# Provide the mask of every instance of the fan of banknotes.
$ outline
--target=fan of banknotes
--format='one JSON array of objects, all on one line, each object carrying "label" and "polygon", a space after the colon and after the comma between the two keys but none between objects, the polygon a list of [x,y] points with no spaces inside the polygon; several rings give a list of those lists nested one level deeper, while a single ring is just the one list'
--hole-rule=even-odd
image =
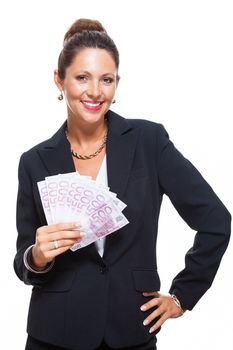
[{"label": "fan of banknotes", "polygon": [[129,223],[127,219],[122,212],[127,205],[118,199],[116,194],[112,192],[103,184],[94,181],[91,177],[79,175],[77,172],[46,177],[45,180],[37,183],[46,219],[48,224],[71,222],[75,221],[80,223],[80,231],[84,232],[85,234],[81,242],[74,244],[71,248],[72,252],[96,241],[121,228]]}]

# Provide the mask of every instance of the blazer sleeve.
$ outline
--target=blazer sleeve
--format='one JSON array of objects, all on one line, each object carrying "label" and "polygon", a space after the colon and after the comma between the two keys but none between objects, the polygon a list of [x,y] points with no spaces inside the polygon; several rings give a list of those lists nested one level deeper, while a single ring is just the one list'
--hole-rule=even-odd
[{"label": "blazer sleeve", "polygon": [[24,253],[29,246],[35,243],[35,236],[36,230],[41,224],[38,217],[36,210],[33,193],[32,178],[31,180],[30,172],[27,166],[27,153],[24,153],[20,159],[18,170],[18,189],[16,217],[16,221],[18,233],[17,242],[17,252],[14,261],[14,268],[17,275],[25,284],[31,284],[29,285],[39,286],[48,280],[51,272],[43,274],[37,274],[29,271],[25,266],[23,260]]},{"label": "blazer sleeve", "polygon": [[210,186],[194,166],[178,151],[170,140],[166,131],[161,125],[158,138],[158,147],[160,151],[158,164],[159,180],[163,193],[167,194],[176,209],[180,215],[193,230],[197,231],[193,245],[190,250],[186,253],[185,260],[185,268],[174,278],[169,292],[176,295],[180,301],[183,308],[191,310],[211,285],[218,269],[222,257],[229,243],[231,218],[230,214]]}]

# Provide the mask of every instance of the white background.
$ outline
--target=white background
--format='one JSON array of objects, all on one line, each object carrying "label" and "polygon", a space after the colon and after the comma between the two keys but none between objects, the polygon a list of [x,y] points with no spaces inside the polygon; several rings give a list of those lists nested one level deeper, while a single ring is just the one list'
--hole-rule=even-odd
[{"label": "white background", "polygon": [[[118,46],[121,56],[120,72],[121,78],[113,110],[126,117],[150,119],[164,124],[175,144],[187,158],[191,160],[211,185],[231,212],[232,206],[232,155],[233,75],[233,51],[232,47],[233,25],[233,12],[232,1],[220,0],[121,1],[100,0],[78,1],[50,1],[8,0],[0,4],[1,65],[0,82],[1,135],[0,139],[1,179],[1,250],[0,254],[1,280],[0,318],[1,344],[5,344],[4,349],[24,349],[26,321],[31,288],[22,284],[14,274],[12,265],[15,252],[16,229],[15,224],[15,205],[17,189],[17,168],[20,154],[37,143],[51,136],[66,119],[65,103],[57,100],[58,91],[53,82],[53,73],[62,44],[63,35],[74,20],[81,17],[97,19],[101,21]],[[232,254],[231,242],[212,287],[201,300],[192,312],[188,312],[180,319],[167,321],[159,335],[159,350],[176,349],[180,350],[233,349],[232,315],[233,311]],[[161,214],[158,246],[159,266],[162,282],[162,291],[167,292],[172,279],[183,266],[184,253],[191,246],[194,234],[180,218],[166,197]]]}]

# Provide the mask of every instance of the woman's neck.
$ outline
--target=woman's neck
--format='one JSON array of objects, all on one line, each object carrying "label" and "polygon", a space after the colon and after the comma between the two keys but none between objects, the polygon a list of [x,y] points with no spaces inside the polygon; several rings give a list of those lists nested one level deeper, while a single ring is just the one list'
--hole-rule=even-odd
[{"label": "woman's neck", "polygon": [[93,124],[80,121],[74,121],[72,118],[68,117],[67,122],[67,136],[69,141],[72,145],[80,148],[85,149],[89,148],[89,146],[94,145],[102,140],[105,134],[106,134],[107,128],[106,122],[104,118],[96,123]]}]

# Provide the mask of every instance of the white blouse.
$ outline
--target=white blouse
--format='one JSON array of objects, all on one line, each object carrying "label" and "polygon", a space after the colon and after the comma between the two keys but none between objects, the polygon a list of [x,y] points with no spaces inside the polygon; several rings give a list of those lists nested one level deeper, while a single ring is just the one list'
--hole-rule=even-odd
[{"label": "white blouse", "polygon": [[[108,186],[107,170],[106,155],[105,155],[98,173],[96,180],[96,182],[104,184],[106,186]],[[99,253],[101,257],[103,257],[105,241],[106,240],[105,237],[103,238],[101,238],[95,242],[98,252]]]}]

